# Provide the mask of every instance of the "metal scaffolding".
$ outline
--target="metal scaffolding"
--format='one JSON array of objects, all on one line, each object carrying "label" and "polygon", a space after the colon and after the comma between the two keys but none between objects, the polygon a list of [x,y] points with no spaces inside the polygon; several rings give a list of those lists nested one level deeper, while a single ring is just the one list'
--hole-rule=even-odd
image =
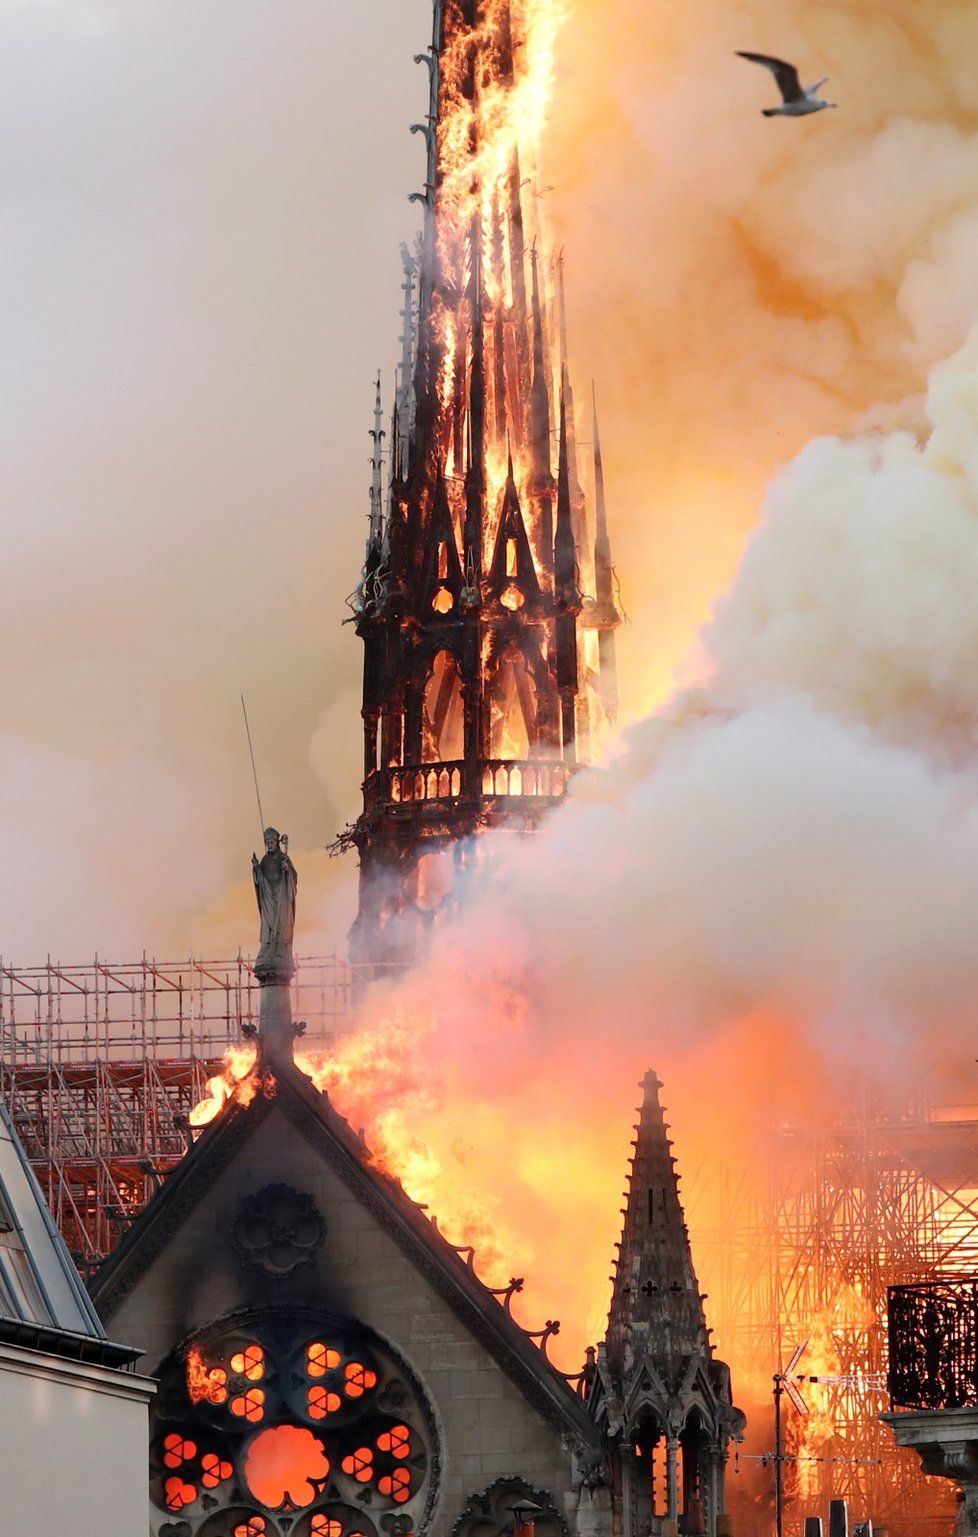
[{"label": "metal scaffolding", "polygon": [[[18,968],[0,963],[0,1092],[72,1254],[83,1273],[90,1271],[111,1251],[121,1232],[188,1148],[190,1110],[205,1096],[207,1079],[220,1072],[224,1054],[258,1019],[259,988],[248,956],[226,961],[206,961],[109,963],[96,959],[91,965]],[[309,1044],[323,1047],[348,1024],[352,1011],[353,967],[334,956],[299,959],[293,989],[294,1017],[306,1021]]]},{"label": "metal scaffolding", "polygon": [[945,1480],[924,1478],[915,1455],[898,1449],[877,1416],[886,1409],[888,1287],[978,1272],[978,1116],[972,1111],[946,1112],[924,1104],[898,1119],[864,1104],[840,1114],[836,1125],[815,1128],[778,1127],[750,1165],[723,1171],[709,1222],[697,1225],[696,1205],[705,1198],[706,1166],[691,1184],[690,1219],[694,1247],[721,1353],[732,1363],[737,1384],[759,1405],[770,1401],[771,1380],[799,1343],[809,1342],[798,1369],[808,1380],[798,1384],[811,1413],[788,1418],[787,1529],[799,1533],[804,1514],[825,1514],[829,1498],[848,1498],[855,1519],[867,1517],[897,1533],[928,1537],[949,1531],[952,1508]]}]

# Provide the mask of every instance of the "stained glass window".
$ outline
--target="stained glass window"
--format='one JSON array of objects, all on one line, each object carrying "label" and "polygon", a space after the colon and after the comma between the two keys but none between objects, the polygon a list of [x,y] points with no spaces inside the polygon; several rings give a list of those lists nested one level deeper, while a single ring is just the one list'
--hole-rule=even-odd
[{"label": "stained glass window", "polygon": [[304,1316],[266,1311],[247,1326],[239,1321],[201,1336],[163,1371],[155,1408],[151,1452],[151,1486],[154,1503],[193,1537],[379,1537],[394,1530],[406,1537],[418,1528],[432,1498],[430,1448],[433,1431],[421,1392],[402,1364],[366,1332],[333,1322],[325,1328],[311,1312]]}]

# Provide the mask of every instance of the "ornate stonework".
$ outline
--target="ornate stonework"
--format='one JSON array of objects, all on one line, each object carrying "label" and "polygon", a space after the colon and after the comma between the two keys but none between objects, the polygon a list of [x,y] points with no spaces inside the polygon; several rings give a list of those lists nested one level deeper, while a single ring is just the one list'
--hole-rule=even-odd
[{"label": "ornate stonework", "polygon": [[232,1225],[231,1238],[236,1250],[246,1262],[271,1278],[285,1278],[312,1261],[326,1235],[326,1225],[312,1197],[283,1184],[271,1184],[256,1194],[243,1199]]}]

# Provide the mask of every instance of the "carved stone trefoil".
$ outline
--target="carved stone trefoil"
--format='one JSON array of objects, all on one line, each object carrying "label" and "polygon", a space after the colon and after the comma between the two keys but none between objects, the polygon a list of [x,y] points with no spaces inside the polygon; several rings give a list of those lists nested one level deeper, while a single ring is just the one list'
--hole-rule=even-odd
[{"label": "carved stone trefoil", "polygon": [[311,1195],[297,1191],[284,1184],[271,1184],[253,1196],[247,1197],[242,1201],[231,1228],[232,1243],[243,1260],[266,1275],[275,1278],[285,1278],[313,1260],[326,1235],[326,1224]]}]

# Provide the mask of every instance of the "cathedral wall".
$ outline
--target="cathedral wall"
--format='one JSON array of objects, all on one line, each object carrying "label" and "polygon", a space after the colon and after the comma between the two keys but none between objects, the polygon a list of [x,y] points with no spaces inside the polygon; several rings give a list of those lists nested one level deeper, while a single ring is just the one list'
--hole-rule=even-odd
[{"label": "cathedral wall", "polygon": [[38,1534],[97,1534],[101,1537],[133,1537],[145,1529],[148,1407],[153,1385],[121,1372],[70,1362],[42,1352],[0,1344],[0,1393],[3,1405],[3,1433],[0,1442],[0,1487],[3,1491],[1,1525],[5,1537],[34,1537]]},{"label": "cathedral wall", "polygon": [[[467,1499],[501,1477],[516,1475],[549,1492],[562,1511],[570,1489],[570,1460],[557,1432],[528,1402],[491,1355],[489,1347],[474,1336],[376,1218],[280,1111],[274,1108],[253,1131],[149,1269],[109,1319],[112,1334],[146,1350],[138,1369],[153,1372],[178,1342],[236,1308],[272,1304],[323,1308],[362,1322],[392,1344],[417,1376],[431,1401],[441,1444],[440,1494],[431,1531],[449,1534]],[[278,1181],[313,1196],[327,1229],[314,1261],[287,1277],[270,1279],[237,1255],[230,1234],[241,1200]],[[495,1299],[486,1298],[486,1309],[499,1308]]]}]

